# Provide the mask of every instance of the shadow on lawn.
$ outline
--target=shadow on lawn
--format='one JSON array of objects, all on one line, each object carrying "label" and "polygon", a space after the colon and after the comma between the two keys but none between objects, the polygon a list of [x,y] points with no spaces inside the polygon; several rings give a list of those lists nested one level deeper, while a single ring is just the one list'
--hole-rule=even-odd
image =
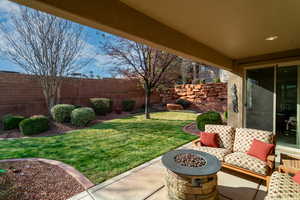
[{"label": "shadow on lawn", "polygon": [[[178,132],[179,133],[184,133],[181,128],[187,123],[179,123],[175,121],[177,120],[169,120],[164,122],[158,123],[159,119],[155,119],[155,121],[145,123],[141,122],[132,122],[128,123],[124,122],[115,122],[111,121],[108,123],[104,123],[96,125],[93,126],[85,130],[101,130],[112,129],[119,132],[124,132],[130,131],[128,132],[138,131],[144,133],[142,134],[149,133],[153,134],[160,133],[160,135],[162,131],[165,131],[166,133],[170,132],[174,133],[174,131]],[[174,123],[169,123],[172,122]]]}]

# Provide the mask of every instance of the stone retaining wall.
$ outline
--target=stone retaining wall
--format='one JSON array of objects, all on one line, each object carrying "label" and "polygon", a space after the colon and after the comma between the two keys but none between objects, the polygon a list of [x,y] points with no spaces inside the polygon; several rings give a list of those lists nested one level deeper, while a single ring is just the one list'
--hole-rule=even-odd
[{"label": "stone retaining wall", "polygon": [[205,112],[213,110],[214,111],[223,112],[227,110],[227,83],[209,83],[207,84],[193,84],[177,85],[173,88],[168,89],[164,92],[160,94],[163,103],[173,103],[179,98],[185,99],[192,102],[191,109],[196,110],[201,112]]}]

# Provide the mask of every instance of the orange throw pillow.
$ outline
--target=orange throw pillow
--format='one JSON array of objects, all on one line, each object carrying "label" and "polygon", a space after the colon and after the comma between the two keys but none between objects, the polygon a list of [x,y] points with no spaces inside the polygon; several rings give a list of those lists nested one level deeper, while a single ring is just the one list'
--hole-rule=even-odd
[{"label": "orange throw pillow", "polygon": [[300,171],[298,171],[293,177],[293,179],[296,183],[300,184]]},{"label": "orange throw pillow", "polygon": [[215,133],[213,133],[201,132],[200,139],[201,145],[210,147],[214,147],[218,148],[219,146],[217,140],[217,136],[219,136]]},{"label": "orange throw pillow", "polygon": [[273,144],[266,143],[256,139],[254,139],[251,146],[250,150],[247,153],[247,154],[255,157],[263,161],[265,161],[267,160],[267,156],[270,154],[273,149],[275,145]]}]

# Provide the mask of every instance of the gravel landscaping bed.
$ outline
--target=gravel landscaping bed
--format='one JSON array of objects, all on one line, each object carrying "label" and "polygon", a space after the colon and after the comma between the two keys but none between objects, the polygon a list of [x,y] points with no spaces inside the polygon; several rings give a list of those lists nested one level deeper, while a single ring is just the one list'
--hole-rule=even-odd
[{"label": "gravel landscaping bed", "polygon": [[10,162],[0,163],[0,169],[4,169],[8,170],[7,173],[0,175],[0,199],[11,200],[65,200],[80,192],[84,191],[84,188],[73,177],[68,174],[62,169],[56,166],[48,164],[38,161],[20,161],[16,162]]}]

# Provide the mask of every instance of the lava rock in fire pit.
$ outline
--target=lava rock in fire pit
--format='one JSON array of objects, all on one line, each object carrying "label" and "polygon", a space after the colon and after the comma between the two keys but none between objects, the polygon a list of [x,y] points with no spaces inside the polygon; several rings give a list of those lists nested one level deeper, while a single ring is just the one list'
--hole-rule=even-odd
[{"label": "lava rock in fire pit", "polygon": [[183,154],[179,154],[174,158],[176,162],[183,166],[192,167],[201,167],[205,165],[206,165],[206,160],[202,157],[189,153],[185,153]]},{"label": "lava rock in fire pit", "polygon": [[[162,157],[162,162],[165,167],[175,173],[182,174],[180,175],[195,176],[205,176],[214,174],[220,170],[221,168],[221,164],[219,160],[214,156],[210,154],[203,152],[190,149],[182,149],[178,150],[174,150],[167,153]],[[201,164],[194,164],[196,163],[204,163],[199,167],[197,166]],[[189,163],[194,163],[192,164],[187,164]],[[193,161],[188,161],[188,160],[192,160]]]}]

